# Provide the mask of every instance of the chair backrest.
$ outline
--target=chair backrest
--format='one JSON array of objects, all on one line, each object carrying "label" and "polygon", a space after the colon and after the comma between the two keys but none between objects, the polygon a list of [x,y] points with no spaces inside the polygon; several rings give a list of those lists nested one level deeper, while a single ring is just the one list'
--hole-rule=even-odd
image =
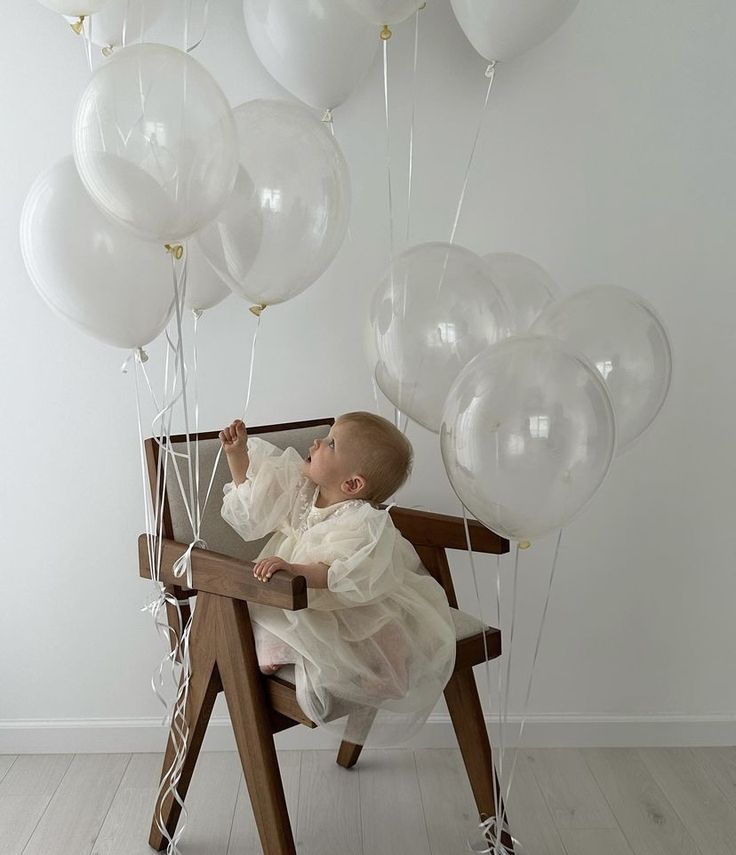
[{"label": "chair backrest", "polygon": [[[200,526],[200,537],[205,540],[209,549],[243,560],[254,561],[269,537],[246,543],[220,516],[224,484],[232,480],[224,453],[220,458]],[[248,428],[249,435],[258,436],[280,448],[293,447],[304,457],[315,438],[325,437],[335,419],[321,419],[306,422]],[[186,545],[192,541],[193,533],[174,466],[169,455],[163,497],[163,535]],[[204,500],[217,455],[221,445],[217,431],[190,435],[189,442],[193,466],[195,455],[195,442],[199,457],[200,481],[200,501]],[[155,440],[149,439],[146,444],[149,481],[154,495],[159,478],[164,478],[162,473],[157,476],[159,453]],[[186,435],[171,436],[171,448],[176,452],[187,454]],[[186,460],[180,456],[177,460],[182,484],[188,489],[188,472]]]}]

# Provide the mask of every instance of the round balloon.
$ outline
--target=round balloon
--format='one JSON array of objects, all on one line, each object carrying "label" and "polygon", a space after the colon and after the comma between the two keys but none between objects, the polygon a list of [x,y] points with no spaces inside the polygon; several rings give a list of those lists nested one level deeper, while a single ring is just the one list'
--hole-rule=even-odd
[{"label": "round balloon", "polygon": [[174,306],[170,259],[162,247],[136,238],[132,233],[104,215],[91,200],[78,175],[73,159],[70,155],[42,173],[33,184],[24,203],[20,226],[21,249],[28,273],[38,291],[51,308],[88,334],[108,344],[126,348],[140,347],[154,339],[166,325]]},{"label": "round balloon", "polygon": [[424,4],[424,0],[347,0],[348,4],[361,14],[366,20],[378,25],[391,25],[399,23],[405,20],[413,14]]},{"label": "round balloon", "polygon": [[111,0],[38,0],[42,5],[50,9],[63,15],[77,17],[91,15],[98,12],[108,4]]},{"label": "round balloon", "polygon": [[[88,33],[90,40],[95,44],[105,48],[118,48],[124,45],[141,42],[148,29],[160,16],[163,9],[163,0],[107,0],[106,5],[91,18]],[[70,23],[74,21],[74,16],[67,16]]]},{"label": "round balloon", "polygon": [[503,296],[509,309],[509,322],[508,335],[520,335],[526,333],[544,308],[558,298],[558,287],[544,269],[530,258],[514,253],[492,253],[484,256],[492,280]]},{"label": "round balloon", "polygon": [[561,26],[577,6],[578,0],[483,0],[451,0],[452,7],[459,24],[476,51],[489,61],[505,61],[510,60],[542,42]]},{"label": "round balloon", "polygon": [[444,402],[451,385],[462,369],[475,355],[502,338],[508,325],[507,310],[502,297],[489,276],[487,267],[481,258],[468,250],[453,244],[436,242],[415,246],[396,256],[374,294],[370,318],[377,354],[376,379],[381,390],[395,406],[417,422],[435,432],[439,430]]},{"label": "round balloon", "polygon": [[244,0],[243,9],[249,38],[259,59],[269,73],[284,87],[310,106],[324,110],[339,106],[358,85],[373,62],[379,43],[373,27],[345,3],[332,0]]},{"label": "round balloon", "polygon": [[655,310],[637,294],[621,287],[607,286],[584,290],[546,308],[532,327],[533,332],[558,338],[586,356],[600,373],[610,392],[616,414],[618,433],[618,452],[624,452],[652,422],[664,404],[671,383],[672,362],[671,349],[667,333]]},{"label": "round balloon", "polygon": [[80,175],[92,198],[104,211],[143,238],[164,243],[177,242],[196,232],[219,212],[231,193],[237,172],[237,134],[228,102],[210,73],[188,54],[165,45],[143,44],[123,48],[96,71],[81,98],[74,125],[74,155]]},{"label": "round balloon", "polygon": [[231,198],[221,214],[196,236],[207,259],[232,290],[256,304],[272,305],[294,297],[315,282],[333,260],[344,238],[349,218],[351,195],[347,164],[336,142],[320,120],[312,111],[298,104],[276,100],[254,100],[238,106],[233,112],[238,131],[240,168]]},{"label": "round balloon", "polygon": [[562,342],[543,337],[527,336],[507,339],[486,349],[465,367],[450,390],[444,411],[440,435],[442,456],[451,484],[463,504],[481,521],[503,537],[515,540],[534,539],[566,525],[579,513],[598,489],[609,469],[614,453],[615,436],[614,415],[610,397],[599,375],[583,357],[568,350]]},{"label": "round balloon", "polygon": [[221,302],[232,293],[230,289],[222,280],[206,259],[196,241],[187,242],[186,251],[186,288],[184,301],[187,308],[196,311],[204,311],[214,307]]}]

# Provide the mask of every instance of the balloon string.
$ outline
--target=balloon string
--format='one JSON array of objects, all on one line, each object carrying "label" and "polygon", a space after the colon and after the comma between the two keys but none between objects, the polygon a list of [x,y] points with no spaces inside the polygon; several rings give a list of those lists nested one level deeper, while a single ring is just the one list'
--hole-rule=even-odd
[{"label": "balloon string", "polygon": [[479,117],[470,155],[466,167],[464,178],[451,233],[449,243],[454,243],[457,228],[466,193],[469,176],[474,157],[482,126],[483,120],[488,103],[495,76],[495,60],[488,65],[485,73],[488,78],[488,85],[483,104]]},{"label": "balloon string", "polygon": [[[332,109],[327,109],[323,118],[322,121],[329,126],[330,131],[333,138],[336,142],[336,134]],[[350,222],[349,218],[347,228],[346,235],[349,243],[352,244],[352,235]]]},{"label": "balloon string", "polygon": [[85,57],[89,67],[90,72],[94,73],[94,66],[92,56],[92,15],[85,15],[82,23],[82,27],[81,31],[83,39],[83,46],[85,53]]},{"label": "balloon string", "polygon": [[199,39],[195,43],[190,46],[186,46],[188,39],[185,39],[185,52],[190,53],[200,45],[206,35],[208,27],[209,11],[209,0],[205,0],[203,8],[202,19],[202,33]]},{"label": "balloon string", "polygon": [[411,205],[412,196],[413,174],[414,133],[415,119],[416,97],[416,89],[418,54],[420,9],[417,9],[415,16],[415,26],[412,83],[412,101],[409,138],[408,163],[408,179],[407,212],[405,242],[408,247],[410,233]]},{"label": "balloon string", "polygon": [[[520,746],[527,715],[528,705],[531,693],[536,664],[540,648],[542,635],[547,615],[553,581],[557,565],[563,530],[559,530],[552,562],[546,596],[536,641],[532,664],[525,697],[518,739],[518,746]],[[512,765],[506,792],[505,801],[507,804],[516,766],[518,751],[517,747]]]},{"label": "balloon string", "polygon": [[384,99],[386,134],[386,157],[389,219],[389,263],[393,263],[394,251],[394,222],[392,188],[390,139],[389,112],[388,77],[388,40],[383,40],[383,67]]},{"label": "balloon string", "polygon": [[[468,559],[470,564],[478,610],[478,616],[482,626],[484,654],[484,664],[489,714],[492,708],[490,663],[485,629],[487,625],[483,613],[482,600],[480,594],[474,557],[467,516],[467,508],[461,503],[462,512]],[[491,759],[491,768],[494,804],[497,816],[499,809],[500,787]]]}]

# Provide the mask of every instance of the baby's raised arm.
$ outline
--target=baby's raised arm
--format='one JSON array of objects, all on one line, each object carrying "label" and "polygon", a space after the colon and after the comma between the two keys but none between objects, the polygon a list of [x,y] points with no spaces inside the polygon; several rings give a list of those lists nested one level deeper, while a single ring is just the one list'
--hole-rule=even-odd
[{"label": "baby's raised arm", "polygon": [[247,430],[243,420],[237,419],[221,431],[219,436],[235,486],[245,482],[248,468],[250,464],[247,447]]}]

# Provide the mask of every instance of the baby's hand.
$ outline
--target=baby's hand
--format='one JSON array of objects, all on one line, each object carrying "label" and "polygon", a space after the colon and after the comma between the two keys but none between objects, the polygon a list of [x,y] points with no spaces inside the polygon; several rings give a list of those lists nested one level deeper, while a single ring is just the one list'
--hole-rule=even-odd
[{"label": "baby's hand", "polygon": [[272,556],[260,560],[255,564],[253,572],[255,577],[261,581],[268,581],[272,574],[278,570],[285,570],[290,572],[294,572],[291,564],[276,556]]},{"label": "baby's hand", "polygon": [[219,434],[224,452],[228,455],[235,452],[240,453],[247,451],[247,430],[243,420],[235,419],[231,425],[223,429]]}]

